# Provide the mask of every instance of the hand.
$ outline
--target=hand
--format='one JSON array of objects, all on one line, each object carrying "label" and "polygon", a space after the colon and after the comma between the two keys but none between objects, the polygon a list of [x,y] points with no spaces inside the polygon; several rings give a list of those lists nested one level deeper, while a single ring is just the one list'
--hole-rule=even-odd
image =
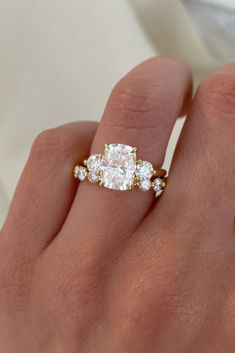
[{"label": "hand", "polygon": [[[227,65],[205,79],[198,88],[195,98],[191,103],[192,82],[189,70],[183,63],[172,59],[160,57],[146,61],[134,69],[116,85],[112,93],[100,124],[92,122],[77,122],[43,132],[36,140],[18,186],[6,221],[0,235],[0,352],[7,353],[144,353],[235,353],[235,234],[234,230],[235,194],[235,65]],[[84,181],[78,187],[71,172],[76,159],[80,162],[92,152],[101,153],[105,143],[123,143],[138,147],[138,157],[151,161],[156,167],[162,164],[170,135],[176,118],[189,111],[173,160],[166,189],[160,199],[155,199],[151,191],[145,193],[134,189],[130,192],[108,190]]]}]

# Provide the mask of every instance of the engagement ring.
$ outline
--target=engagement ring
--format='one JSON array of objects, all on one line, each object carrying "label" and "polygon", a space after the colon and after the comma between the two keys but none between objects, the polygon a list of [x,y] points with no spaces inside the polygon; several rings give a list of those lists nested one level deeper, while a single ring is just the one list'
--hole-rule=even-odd
[{"label": "engagement ring", "polygon": [[136,187],[143,191],[154,190],[157,197],[166,186],[167,177],[166,179],[166,170],[159,168],[154,169],[153,165],[150,162],[137,159],[137,148],[122,144],[106,144],[105,149],[103,154],[93,154],[83,162],[84,166],[76,165],[73,170],[74,177],[82,181],[87,179],[90,183],[99,183],[100,186],[115,190],[131,190]]}]

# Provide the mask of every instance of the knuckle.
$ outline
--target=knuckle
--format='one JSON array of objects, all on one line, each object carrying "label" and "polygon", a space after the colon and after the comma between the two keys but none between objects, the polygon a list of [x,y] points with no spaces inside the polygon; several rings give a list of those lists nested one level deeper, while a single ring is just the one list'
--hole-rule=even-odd
[{"label": "knuckle", "polygon": [[40,291],[42,300],[50,304],[50,310],[54,313],[61,313],[61,310],[69,310],[71,313],[71,320],[77,320],[78,316],[78,312],[83,315],[85,321],[91,321],[95,316],[99,317],[100,313],[98,307],[104,299],[104,295],[105,279],[102,271],[97,267],[95,270],[92,265],[85,264],[83,260],[81,262],[78,266],[74,264],[74,266],[69,259],[63,264],[63,268],[59,270],[55,269],[51,272],[45,271],[41,281],[45,284],[40,286],[39,291]]},{"label": "knuckle", "polygon": [[122,129],[131,129],[140,130],[144,128],[154,128],[156,124],[156,120],[160,122],[165,109],[167,98],[162,89],[156,85],[151,85],[143,80],[131,83],[127,86],[125,82],[120,81],[114,89],[109,100],[106,108],[109,118],[107,121],[112,125],[118,126]]},{"label": "knuckle", "polygon": [[[176,316],[176,307],[180,305],[182,293],[178,281],[173,281],[171,276],[166,270],[164,277],[156,272],[153,268],[149,268],[145,273],[140,271],[137,274],[130,271],[125,280],[124,283],[119,281],[119,289],[115,288],[114,294],[111,292],[117,305],[117,311],[113,311],[113,320],[117,326],[123,326],[123,321],[125,321],[125,327],[133,333],[136,333],[144,327],[153,328],[160,334],[162,322],[163,318],[166,323]],[[122,296],[124,292],[126,296]]]},{"label": "knuckle", "polygon": [[200,109],[204,112],[206,116],[216,121],[221,120],[225,120],[226,122],[230,122],[234,121],[235,105],[235,81],[234,76],[222,73],[218,73],[208,77],[200,84],[196,94],[195,101],[199,103]]},{"label": "knuckle", "polygon": [[60,144],[60,137],[56,129],[49,129],[40,133],[35,140],[33,144],[32,150],[35,152],[40,151],[40,152],[47,151],[50,149],[52,149],[57,148]]},{"label": "knuckle", "polygon": [[63,160],[65,155],[70,152],[66,149],[68,149],[68,138],[69,138],[68,134],[63,127],[56,127],[58,128],[49,129],[42,132],[38,135],[33,144],[31,151],[31,155],[38,161],[50,158],[55,158],[55,157],[59,160]]},{"label": "knuckle", "polygon": [[[173,322],[180,321],[182,326],[186,329],[189,321],[191,322],[190,326],[190,330],[194,331],[200,320],[205,320],[206,313],[203,306],[199,302],[195,309],[191,307],[191,301],[194,300],[194,286],[200,286],[200,283],[192,280],[190,266],[187,269],[188,255],[182,256],[182,262],[177,261],[183,253],[180,244],[174,249],[170,249],[169,254],[164,253],[164,262],[162,256],[148,264],[144,259],[144,266],[140,258],[138,258],[138,264],[131,262],[131,269],[126,262],[125,267],[127,266],[128,270],[122,269],[115,278],[115,282],[110,293],[113,299],[115,305],[110,311],[111,320],[113,325],[118,328],[124,326],[128,333],[138,336],[143,329],[147,329],[150,336],[160,337],[164,333],[162,327],[166,325],[171,325]],[[153,254],[149,254],[151,259]],[[196,315],[194,320],[191,319]]]}]

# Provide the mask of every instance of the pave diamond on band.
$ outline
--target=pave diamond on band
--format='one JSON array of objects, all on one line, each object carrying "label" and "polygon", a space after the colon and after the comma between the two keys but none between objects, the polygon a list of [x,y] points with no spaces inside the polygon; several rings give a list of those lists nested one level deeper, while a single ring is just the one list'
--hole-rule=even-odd
[{"label": "pave diamond on band", "polygon": [[83,166],[76,165],[73,170],[74,177],[82,181],[87,179],[90,183],[99,183],[100,186],[115,190],[132,190],[134,186],[138,187],[142,191],[154,190],[157,196],[162,192],[166,185],[167,178],[166,177],[166,171],[159,168],[155,170],[151,163],[147,161],[137,160],[136,152],[138,148],[122,144],[106,144],[105,149],[103,154],[93,154],[83,162]]}]

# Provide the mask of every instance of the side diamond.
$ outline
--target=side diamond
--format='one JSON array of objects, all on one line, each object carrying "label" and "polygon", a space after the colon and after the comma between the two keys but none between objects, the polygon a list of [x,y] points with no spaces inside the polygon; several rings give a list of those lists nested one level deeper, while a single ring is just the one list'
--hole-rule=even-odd
[{"label": "side diamond", "polygon": [[95,173],[99,171],[101,163],[101,159],[98,154],[93,154],[88,158],[87,163],[87,167],[90,172],[94,172]]},{"label": "side diamond", "polygon": [[151,180],[149,179],[141,181],[140,180],[139,187],[142,191],[148,191],[151,187]]},{"label": "side diamond", "polygon": [[156,192],[159,191],[161,191],[163,184],[163,180],[161,178],[157,178],[153,180],[153,183],[154,187],[153,187]]},{"label": "side diamond", "polygon": [[136,174],[135,172],[137,178],[141,181],[149,179],[153,176],[154,170],[154,169],[151,163],[147,161],[143,161],[138,164],[137,165],[136,170]]},{"label": "side diamond", "polygon": [[159,195],[161,192],[163,188],[163,180],[160,178],[156,178],[155,180],[154,178],[153,184],[153,188],[156,193],[155,197],[156,195],[156,197],[159,196]]},{"label": "side diamond", "polygon": [[80,166],[76,165],[78,166],[75,166],[74,171],[74,177],[79,179],[80,180],[85,180],[85,179],[87,176],[87,169],[84,167]]},{"label": "side diamond", "polygon": [[78,178],[79,171],[79,167],[80,166],[76,165],[73,170],[74,177],[77,178]]},{"label": "side diamond", "polygon": [[99,181],[99,177],[97,173],[91,172],[89,172],[88,176],[88,180],[92,183],[97,183]]}]

